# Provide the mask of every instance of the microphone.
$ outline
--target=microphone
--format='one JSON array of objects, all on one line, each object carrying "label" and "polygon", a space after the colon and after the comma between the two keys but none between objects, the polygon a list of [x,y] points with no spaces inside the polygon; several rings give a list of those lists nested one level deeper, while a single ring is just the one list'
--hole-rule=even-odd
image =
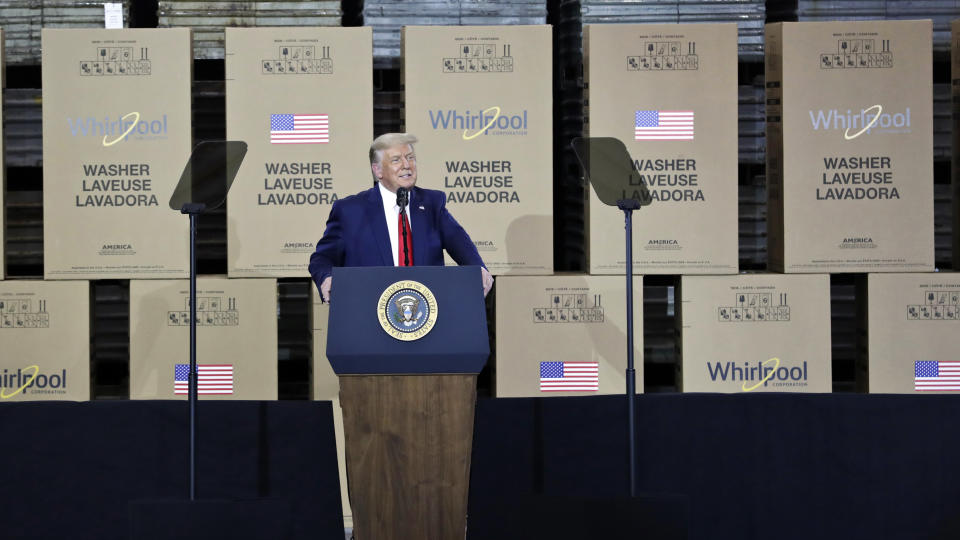
[{"label": "microphone", "polygon": [[397,199],[396,203],[399,207],[402,214],[408,202],[408,192],[407,188],[399,187],[396,192]]}]

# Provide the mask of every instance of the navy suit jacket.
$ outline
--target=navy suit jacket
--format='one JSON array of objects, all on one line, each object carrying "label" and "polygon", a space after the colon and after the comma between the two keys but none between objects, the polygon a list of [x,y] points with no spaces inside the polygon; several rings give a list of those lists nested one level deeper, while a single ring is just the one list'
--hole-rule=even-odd
[{"label": "navy suit jacket", "polygon": [[[309,271],[318,289],[325,278],[331,275],[333,266],[394,266],[393,255],[379,186],[375,185],[372,189],[336,201],[332,206],[324,234],[310,258]],[[412,191],[411,203],[407,209],[411,224],[413,240],[413,260],[415,266],[444,266],[444,249],[460,265],[483,265],[483,261],[469,236],[446,209],[444,192],[414,187]]]}]

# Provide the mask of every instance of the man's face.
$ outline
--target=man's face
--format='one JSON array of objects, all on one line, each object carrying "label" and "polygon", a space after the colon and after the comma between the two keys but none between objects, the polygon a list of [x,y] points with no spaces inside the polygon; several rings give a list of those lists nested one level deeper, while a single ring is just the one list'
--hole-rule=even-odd
[{"label": "man's face", "polygon": [[395,193],[400,186],[411,190],[414,186],[417,178],[416,159],[413,147],[408,144],[400,144],[388,148],[382,151],[382,158],[380,162],[372,164],[373,173],[388,190]]}]

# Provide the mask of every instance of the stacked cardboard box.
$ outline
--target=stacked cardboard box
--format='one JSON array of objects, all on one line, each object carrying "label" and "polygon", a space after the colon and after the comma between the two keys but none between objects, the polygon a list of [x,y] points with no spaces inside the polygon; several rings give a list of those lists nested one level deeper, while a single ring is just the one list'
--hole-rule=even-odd
[{"label": "stacked cardboard box", "polygon": [[337,457],[340,477],[341,495],[341,500],[344,516],[345,527],[353,527],[352,514],[349,497],[345,461],[345,445],[343,421],[343,415],[339,397],[340,388],[338,376],[334,373],[326,355],[326,344],[328,333],[329,304],[321,302],[320,296],[315,286],[311,285],[311,328],[313,353],[311,383],[312,381],[311,395],[314,400],[330,400],[333,407]]},{"label": "stacked cardboard box", "polygon": [[90,302],[89,281],[44,282],[40,281],[5,281],[0,283],[0,354],[0,401],[26,401],[59,400],[83,401],[90,399]]},{"label": "stacked cardboard box", "polygon": [[125,29],[121,30],[43,29],[43,137],[44,279],[113,279],[186,277],[188,273],[188,220],[167,205],[191,151],[191,94],[190,31],[186,29]]},{"label": "stacked cardboard box", "polygon": [[870,272],[931,271],[934,263],[933,211],[933,159],[931,22],[927,21],[851,21],[820,23],[780,23],[767,25],[766,45],[768,228],[769,267],[783,272]]},{"label": "stacked cardboard box", "polygon": [[678,326],[680,330],[681,388],[683,392],[828,392],[832,390],[829,275],[811,275],[743,274],[735,276],[685,276],[681,278]]},{"label": "stacked cardboard box", "polygon": [[960,273],[934,273],[892,274],[871,274],[866,277],[866,286],[861,282],[859,296],[866,299],[865,316],[861,318],[861,336],[865,336],[866,346],[858,368],[858,390],[873,393],[955,393],[960,390],[960,362],[957,357],[958,345],[957,332],[960,327]]},{"label": "stacked cardboard box", "polygon": [[[198,389],[200,399],[253,400],[277,400],[277,289],[275,279],[227,279],[223,277],[200,277],[197,283],[197,339]],[[130,397],[134,399],[186,399],[189,356],[190,309],[189,280],[132,280],[130,284]]]},{"label": "stacked cardboard box", "polygon": [[[626,346],[627,319],[624,298],[624,278],[613,276],[556,275],[552,276],[504,276],[497,279],[495,393],[499,397],[612,394],[625,392],[627,355]],[[638,391],[643,389],[643,325],[642,276],[634,276],[633,281],[633,306],[634,358]]]},{"label": "stacked cardboard box", "polygon": [[405,130],[418,136],[418,186],[443,190],[447,196],[446,207],[470,234],[489,270],[495,274],[550,274],[553,270],[553,190],[551,70],[553,65],[551,27],[545,26],[407,27],[403,31],[405,102]]},{"label": "stacked cardboard box", "polygon": [[371,40],[370,28],[279,28],[227,28],[226,87],[227,139],[247,141],[248,153],[228,196],[228,274],[232,277],[306,277],[307,262],[322,234],[333,202],[370,187],[372,178],[366,150],[373,139]]},{"label": "stacked cardboard box", "polygon": [[[613,137],[623,141],[645,186],[654,201],[636,214],[633,241],[633,272],[640,274],[728,274],[738,272],[737,227],[737,29],[735,24],[705,24],[657,25],[587,25],[584,29],[586,95],[589,106],[585,116],[585,134],[590,137]],[[622,274],[626,267],[623,235],[609,233],[622,227],[623,217],[619,210],[605,206],[592,189],[589,196],[589,265],[591,274]],[[605,178],[591,178],[591,182],[604,182]]]}]

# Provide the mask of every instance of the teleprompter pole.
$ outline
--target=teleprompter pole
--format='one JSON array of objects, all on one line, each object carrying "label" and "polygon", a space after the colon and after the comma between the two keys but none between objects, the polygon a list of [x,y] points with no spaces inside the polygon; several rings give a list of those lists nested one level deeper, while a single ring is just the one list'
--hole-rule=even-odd
[{"label": "teleprompter pole", "polygon": [[199,214],[206,209],[206,205],[202,203],[186,203],[181,209],[181,213],[188,214],[190,221],[190,239],[189,243],[190,269],[189,303],[191,312],[190,319],[190,329],[188,391],[189,426],[190,430],[189,443],[189,493],[190,501],[196,501],[197,446],[198,442],[197,415],[198,379],[196,357],[196,289],[197,275],[195,249],[197,225]]},{"label": "teleprompter pole", "polygon": [[634,358],[633,309],[632,237],[632,211],[640,209],[640,202],[635,199],[622,199],[617,201],[617,206],[624,212],[625,218],[626,256],[626,273],[627,353],[626,387],[628,414],[628,448],[630,497],[636,496],[636,435],[635,406],[636,395]]},{"label": "teleprompter pole", "polygon": [[189,247],[190,267],[189,300],[190,307],[189,358],[187,382],[189,441],[189,501],[197,501],[197,450],[199,435],[197,408],[198,397],[197,332],[197,269],[196,240],[199,215],[219,207],[224,203],[247,150],[247,144],[242,141],[203,141],[197,145],[191,153],[169,202],[169,208],[189,216]]}]

